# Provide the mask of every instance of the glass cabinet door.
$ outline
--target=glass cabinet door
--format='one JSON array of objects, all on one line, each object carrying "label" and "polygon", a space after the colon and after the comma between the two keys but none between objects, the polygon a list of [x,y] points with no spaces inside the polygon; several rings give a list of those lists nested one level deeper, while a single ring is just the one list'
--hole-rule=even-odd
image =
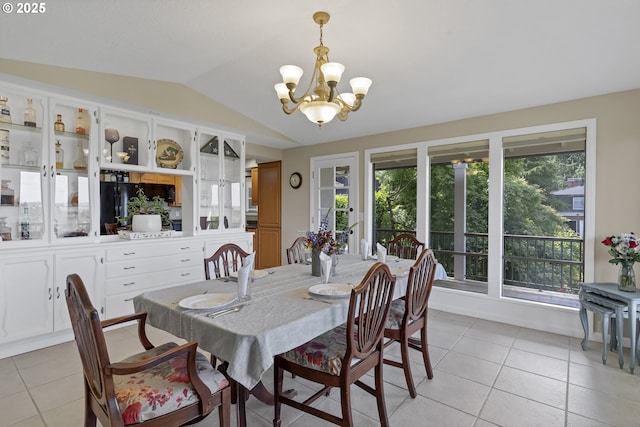
[{"label": "glass cabinet door", "polygon": [[210,132],[203,131],[199,131],[197,137],[197,145],[199,150],[198,209],[198,213],[199,221],[198,226],[200,231],[218,229],[224,226],[224,222],[220,220],[220,201],[221,171],[219,141],[221,141],[221,136]]},{"label": "glass cabinet door", "polygon": [[0,240],[4,243],[10,241],[41,240],[46,238],[46,204],[43,177],[51,173],[43,159],[47,152],[44,142],[43,121],[46,101],[44,96],[33,93],[26,93],[9,88],[0,88],[0,111],[0,170],[1,190],[0,205]]},{"label": "glass cabinet door", "polygon": [[[50,104],[52,131],[48,149],[52,180],[50,205],[52,210],[52,234],[54,239],[73,238],[88,236],[92,234],[92,191],[89,181],[89,174],[97,168],[96,156],[95,152],[96,146],[92,143],[98,131],[95,116],[98,109],[78,101],[63,99],[51,99]],[[59,116],[63,118],[64,128],[57,123]]]},{"label": "glass cabinet door", "polygon": [[244,196],[244,140],[240,137],[218,134],[204,130],[199,130],[197,137],[197,142],[199,161],[198,204],[199,230],[213,230],[236,229],[244,227],[244,213],[245,205]]},{"label": "glass cabinet door", "polygon": [[224,136],[224,154],[222,158],[223,163],[221,192],[223,224],[225,228],[238,228],[243,227],[244,199],[244,179],[245,165],[243,151],[244,140],[229,136]]}]

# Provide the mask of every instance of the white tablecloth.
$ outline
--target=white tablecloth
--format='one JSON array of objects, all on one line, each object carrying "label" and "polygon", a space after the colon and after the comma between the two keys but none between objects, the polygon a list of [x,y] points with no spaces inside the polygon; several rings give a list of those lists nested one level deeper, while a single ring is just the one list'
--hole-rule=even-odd
[{"label": "white tablecloth", "polygon": [[[249,284],[251,299],[241,311],[224,315],[214,319],[206,316],[214,310],[183,309],[176,303],[183,298],[203,293],[224,293],[235,292],[237,288],[235,281],[211,280],[144,293],[134,299],[135,311],[148,311],[148,323],[184,339],[198,341],[199,347],[229,362],[228,375],[249,389],[254,387],[273,363],[273,357],[298,346],[346,321],[348,305],[348,297],[329,304],[324,302],[308,299],[308,287],[321,283],[321,278],[311,276],[311,265],[293,264],[270,269],[273,273],[260,278]],[[371,260],[364,261],[358,256],[342,255],[330,282],[358,284],[375,261]],[[397,274],[394,297],[403,296],[406,291],[407,274]],[[389,264],[393,274],[400,269],[407,272],[414,260],[400,260]]]}]

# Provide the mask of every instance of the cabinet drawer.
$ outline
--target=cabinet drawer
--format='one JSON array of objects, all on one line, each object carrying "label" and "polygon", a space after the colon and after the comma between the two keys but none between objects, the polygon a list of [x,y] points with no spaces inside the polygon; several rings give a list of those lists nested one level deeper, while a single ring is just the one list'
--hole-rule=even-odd
[{"label": "cabinet drawer", "polygon": [[107,262],[137,259],[173,254],[180,254],[192,252],[197,252],[203,259],[202,250],[202,243],[197,243],[193,241],[177,243],[173,242],[166,243],[160,241],[153,245],[146,245],[133,244],[130,246],[123,246],[107,248],[106,253],[106,258]]},{"label": "cabinet drawer", "polygon": [[106,284],[106,294],[111,295],[136,291],[141,292],[148,289],[160,286],[171,286],[200,281],[204,279],[203,268],[200,265],[174,269],[167,271],[160,271],[144,274],[132,275],[125,277],[119,277],[107,279]]},{"label": "cabinet drawer", "polygon": [[112,262],[107,263],[106,268],[106,278],[125,277],[135,275],[169,271],[175,269],[197,266],[203,268],[203,258],[200,252],[191,252],[189,253],[159,256],[150,258],[143,258]]}]

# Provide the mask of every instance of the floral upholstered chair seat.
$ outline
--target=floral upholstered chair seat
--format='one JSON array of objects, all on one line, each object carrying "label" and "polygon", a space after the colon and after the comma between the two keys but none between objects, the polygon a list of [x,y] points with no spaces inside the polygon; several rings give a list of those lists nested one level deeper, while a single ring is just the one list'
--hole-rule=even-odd
[{"label": "floral upholstered chair seat", "polygon": [[[339,375],[342,367],[342,361],[346,352],[346,325],[341,325],[327,332],[304,344],[289,351],[282,355],[284,358],[302,366],[314,369],[334,375]],[[360,360],[354,358],[354,364]]]},{"label": "floral upholstered chair seat", "polygon": [[401,325],[405,312],[405,302],[403,299],[399,299],[393,301],[391,305],[390,312],[385,325],[385,329],[400,329]]},{"label": "floral upholstered chair seat", "polygon": [[[169,413],[181,408],[198,402],[198,398],[189,380],[187,369],[187,360],[186,355],[176,357],[145,371],[129,375],[118,375],[113,377],[116,395],[120,411],[125,425],[139,423]],[[213,368],[205,356],[196,352],[196,362],[197,372],[200,378],[213,393],[227,386],[228,381],[223,374]],[[177,346],[177,344],[170,342],[127,358],[123,362],[136,362],[155,357]]]}]

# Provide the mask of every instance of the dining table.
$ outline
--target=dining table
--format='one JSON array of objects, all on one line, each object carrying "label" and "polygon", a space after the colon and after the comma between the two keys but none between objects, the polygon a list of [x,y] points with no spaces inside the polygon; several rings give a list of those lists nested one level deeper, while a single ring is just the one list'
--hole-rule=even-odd
[{"label": "dining table", "polygon": [[[346,322],[350,292],[341,291],[358,285],[377,259],[345,254],[340,255],[327,284],[321,277],[311,275],[311,265],[300,263],[253,271],[248,285],[249,299],[237,299],[237,283],[230,277],[202,281],[143,293],[133,298],[136,312],[147,311],[149,324],[186,340],[196,340],[200,348],[225,361],[226,374],[233,384],[239,426],[246,426],[245,400],[251,395],[268,404],[273,404],[273,395],[263,386],[262,377],[273,364],[274,356],[290,350]],[[387,257],[386,262],[396,279],[394,298],[403,297],[406,292],[409,269],[416,261]],[[192,306],[184,302],[196,300],[198,295],[216,300],[230,302],[214,306]],[[332,289],[342,290],[335,295],[327,294]]]}]

